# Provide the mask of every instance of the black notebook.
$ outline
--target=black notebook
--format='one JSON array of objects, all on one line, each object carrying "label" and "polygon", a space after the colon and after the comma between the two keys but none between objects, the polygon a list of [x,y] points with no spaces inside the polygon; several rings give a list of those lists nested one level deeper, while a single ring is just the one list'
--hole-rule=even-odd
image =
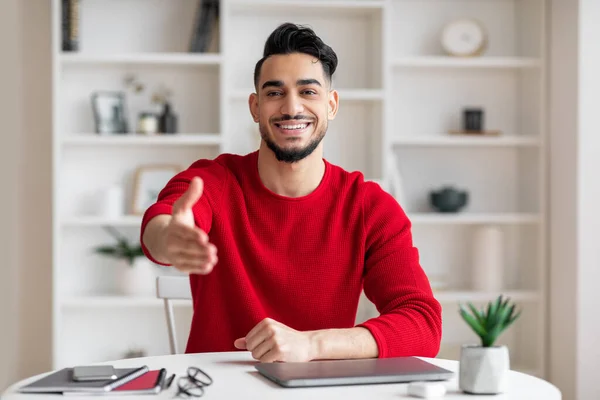
[{"label": "black notebook", "polygon": [[73,380],[73,368],[67,368],[57,371],[19,389],[18,391],[24,393],[52,393],[75,392],[108,392],[144,374],[150,369],[146,366],[135,368],[130,368],[114,369],[118,378],[111,380],[93,381],[81,382]]}]

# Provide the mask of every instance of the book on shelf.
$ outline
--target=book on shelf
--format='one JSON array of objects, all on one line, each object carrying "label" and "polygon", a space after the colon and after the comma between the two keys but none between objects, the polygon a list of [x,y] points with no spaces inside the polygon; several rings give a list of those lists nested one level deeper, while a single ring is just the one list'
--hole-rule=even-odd
[{"label": "book on shelf", "polygon": [[62,27],[62,50],[65,51],[74,52],[79,50],[79,0],[62,0],[61,6],[62,10],[61,29]]},{"label": "book on shelf", "polygon": [[219,0],[198,0],[198,5],[194,20],[193,26],[192,37],[190,43],[190,52],[195,53],[218,52],[219,20],[220,5]]}]

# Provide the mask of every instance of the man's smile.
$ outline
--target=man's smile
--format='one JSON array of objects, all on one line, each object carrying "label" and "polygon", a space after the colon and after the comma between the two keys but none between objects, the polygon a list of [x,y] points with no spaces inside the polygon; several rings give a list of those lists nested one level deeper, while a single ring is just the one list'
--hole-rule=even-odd
[{"label": "man's smile", "polygon": [[312,124],[311,122],[303,121],[297,122],[299,121],[286,121],[288,122],[275,123],[274,125],[278,133],[285,135],[300,135],[308,130],[308,129]]}]

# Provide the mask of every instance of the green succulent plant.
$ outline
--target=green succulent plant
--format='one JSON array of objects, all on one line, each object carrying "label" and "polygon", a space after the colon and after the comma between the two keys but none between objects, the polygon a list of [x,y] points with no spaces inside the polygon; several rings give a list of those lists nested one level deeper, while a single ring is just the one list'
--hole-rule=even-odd
[{"label": "green succulent plant", "polygon": [[516,311],[516,304],[512,304],[509,298],[505,298],[501,295],[494,301],[490,301],[487,305],[487,309],[482,308],[478,309],[470,303],[467,303],[469,310],[463,305],[459,304],[460,314],[465,321],[481,339],[482,347],[492,347],[500,334],[510,326],[521,314],[521,310]]},{"label": "green succulent plant", "polygon": [[139,257],[145,257],[145,255],[140,244],[139,243],[133,244],[126,238],[121,235],[114,229],[110,227],[105,227],[108,233],[115,238],[117,244],[111,245],[105,245],[94,248],[94,251],[99,254],[112,257],[119,259],[123,259],[127,261],[128,265],[133,266],[135,259]]}]

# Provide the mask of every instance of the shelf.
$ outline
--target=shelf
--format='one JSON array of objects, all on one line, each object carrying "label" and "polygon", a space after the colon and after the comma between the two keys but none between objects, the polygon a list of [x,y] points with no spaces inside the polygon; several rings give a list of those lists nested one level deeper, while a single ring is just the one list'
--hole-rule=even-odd
[{"label": "shelf", "polygon": [[132,227],[141,227],[142,216],[132,215],[127,215],[119,218],[111,218],[92,216],[88,216],[72,217],[66,218],[62,221],[62,225],[66,227],[94,227],[109,226]]},{"label": "shelf", "polygon": [[124,135],[116,135],[79,134],[81,135],[70,135],[61,139],[62,143],[66,145],[89,146],[91,145],[96,146],[107,145],[112,146],[133,145],[137,146],[142,145],[162,146],[165,145],[175,146],[180,145],[220,145],[222,141],[220,134],[187,134],[165,135],[155,135],[151,136],[130,134]]},{"label": "shelf", "polygon": [[106,54],[62,53],[60,56],[61,63],[65,65],[92,64],[137,64],[160,65],[198,65],[217,66],[221,64],[223,58],[218,54],[204,54],[182,53],[156,53]]},{"label": "shelf", "polygon": [[379,0],[290,0],[234,0],[230,2],[230,7],[235,11],[243,11],[250,9],[254,11],[258,8],[270,9],[277,7],[284,9],[296,8],[305,9],[312,8],[345,10],[379,10],[384,9],[385,1]]},{"label": "shelf", "polygon": [[372,89],[342,89],[338,90],[340,102],[347,101],[380,101],[384,99],[384,95],[382,90]]},{"label": "shelf", "polygon": [[[72,296],[64,298],[61,302],[62,306],[68,308],[90,308],[113,307],[147,307],[154,306],[163,307],[163,300],[152,297],[132,297],[116,295],[98,295],[96,296]],[[434,291],[434,297],[441,303],[467,302],[468,301],[475,303],[487,302],[496,299],[500,293],[475,292],[467,291],[453,292],[449,291]],[[539,294],[533,291],[506,291],[508,292],[500,292],[505,296],[516,302],[534,302],[539,300]],[[174,300],[172,305],[191,305],[191,302],[186,300]]]},{"label": "shelf", "polygon": [[487,302],[496,299],[501,294],[515,301],[522,302],[527,301],[531,302],[539,300],[539,294],[534,291],[515,291],[489,292],[465,291],[453,291],[443,290],[434,290],[434,297],[441,303],[466,302],[466,301],[477,302]]},{"label": "shelf", "polygon": [[537,214],[529,213],[439,213],[432,213],[407,213],[407,214],[413,225],[465,225],[488,224],[533,224],[538,223],[540,218]]},{"label": "shelf", "polygon": [[414,57],[400,57],[393,60],[392,65],[399,68],[404,67],[431,67],[454,68],[503,68],[508,69],[531,68],[537,68],[541,66],[541,60],[534,58],[506,57],[483,57],[465,58],[442,56],[416,56]]},{"label": "shelf", "polygon": [[[338,89],[339,97],[340,102],[347,101],[382,101],[384,97],[384,93],[383,90],[377,89]],[[235,90],[231,95],[232,100],[247,100],[250,94],[254,92],[254,89],[249,89],[245,91],[243,90]]]},{"label": "shelf", "polygon": [[392,138],[391,142],[393,146],[432,147],[532,147],[539,146],[540,142],[538,138],[534,137],[502,136],[495,137],[473,136],[459,136],[453,135],[443,136],[439,135],[423,136],[418,136],[414,136],[400,137]]},{"label": "shelf", "polygon": [[[74,296],[64,298],[61,302],[61,307],[66,308],[74,309],[91,308],[118,307],[162,307],[164,304],[163,300],[153,297],[140,297],[113,295],[106,295],[104,296]],[[172,303],[175,306],[191,306],[193,302],[186,300],[173,300]]]},{"label": "shelf", "polygon": [[[539,217],[537,214],[501,213],[480,213],[482,214],[470,213],[446,214],[433,213],[407,213],[413,225],[465,225],[488,224],[533,224],[539,222]],[[115,219],[92,216],[70,217],[63,220],[62,225],[70,227],[93,227],[110,226],[133,227],[140,227],[142,216],[128,215]]]}]

